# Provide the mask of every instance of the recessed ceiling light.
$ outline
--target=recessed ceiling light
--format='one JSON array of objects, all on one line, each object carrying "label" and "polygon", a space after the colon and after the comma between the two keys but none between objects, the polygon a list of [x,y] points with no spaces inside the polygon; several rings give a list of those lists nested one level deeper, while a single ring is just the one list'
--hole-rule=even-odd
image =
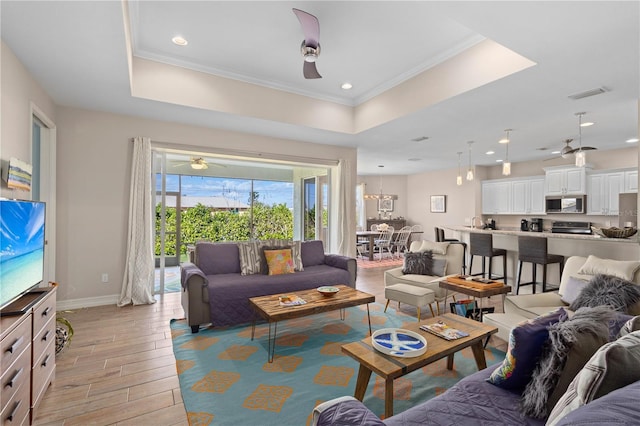
[{"label": "recessed ceiling light", "polygon": [[637,138],[633,138],[626,140],[626,143],[636,143],[640,140]]},{"label": "recessed ceiling light", "polygon": [[491,150],[489,151],[488,152],[487,150],[486,155],[491,155],[495,154],[495,152]]},{"label": "recessed ceiling light", "polygon": [[496,162],[499,163],[503,162],[503,159],[497,159]]},{"label": "recessed ceiling light", "polygon": [[579,126],[583,127],[587,127],[591,126],[595,124],[594,122],[584,122]]},{"label": "recessed ceiling light", "polygon": [[341,87],[344,90],[348,90],[352,88],[353,87],[351,83],[347,82],[346,82],[342,84]]},{"label": "recessed ceiling light", "polygon": [[188,43],[188,41],[184,38],[180,36],[176,36],[172,38],[172,42],[177,45],[182,46],[186,46]]},{"label": "recessed ceiling light", "polygon": [[558,150],[550,152],[553,154],[559,154],[562,152]]}]

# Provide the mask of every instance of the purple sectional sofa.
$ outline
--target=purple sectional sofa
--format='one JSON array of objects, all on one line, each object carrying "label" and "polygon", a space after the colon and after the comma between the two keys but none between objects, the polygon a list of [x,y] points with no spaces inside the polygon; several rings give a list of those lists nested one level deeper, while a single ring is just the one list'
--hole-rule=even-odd
[{"label": "purple sectional sofa", "polygon": [[[520,393],[500,388],[485,381],[496,367],[491,366],[463,379],[444,393],[382,421],[359,401],[351,397],[345,397],[332,400],[318,406],[313,414],[313,426],[414,426],[418,425],[433,426],[476,426],[481,425],[504,426],[542,426],[546,421],[523,416],[519,409]],[[640,395],[640,381],[616,390],[581,407],[561,419],[557,426],[598,425],[640,425],[640,408],[638,408],[638,395]]]},{"label": "purple sectional sofa", "polygon": [[282,275],[267,275],[261,274],[241,275],[240,254],[237,243],[216,243],[204,242],[196,244],[192,263],[181,263],[182,303],[188,323],[195,334],[201,325],[210,323],[214,326],[226,326],[251,322],[254,318],[254,313],[249,304],[248,299],[254,297],[310,289],[325,285],[344,284],[355,288],[357,266],[354,258],[331,254],[325,254],[322,241],[314,240],[301,242],[300,251],[304,270]]}]

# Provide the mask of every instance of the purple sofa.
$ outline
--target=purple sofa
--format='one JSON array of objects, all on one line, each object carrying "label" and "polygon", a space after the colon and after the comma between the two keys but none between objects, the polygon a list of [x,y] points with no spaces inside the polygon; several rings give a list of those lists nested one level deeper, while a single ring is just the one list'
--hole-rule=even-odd
[{"label": "purple sofa", "polygon": [[310,289],[325,285],[344,284],[355,288],[357,266],[354,258],[331,254],[325,254],[322,241],[314,240],[301,242],[301,256],[304,270],[282,275],[265,275],[261,274],[241,275],[239,248],[236,243],[216,243],[204,242],[196,244],[192,263],[181,263],[182,303],[188,323],[195,334],[201,325],[210,323],[214,326],[226,326],[251,322],[254,318],[254,313],[247,299],[254,297]]},{"label": "purple sofa", "polygon": [[[407,410],[384,420],[380,419],[359,401],[351,397],[337,398],[319,405],[313,412],[313,426],[413,426],[417,425],[440,426],[467,426],[488,425],[495,426],[544,425],[546,421],[525,417],[519,410],[520,392],[504,390],[485,381],[497,366],[491,366],[463,379],[444,393],[425,402],[419,403]],[[627,386],[614,391],[579,408],[561,419],[557,426],[598,425],[640,425],[640,409],[637,404],[640,393],[640,380]]]}]

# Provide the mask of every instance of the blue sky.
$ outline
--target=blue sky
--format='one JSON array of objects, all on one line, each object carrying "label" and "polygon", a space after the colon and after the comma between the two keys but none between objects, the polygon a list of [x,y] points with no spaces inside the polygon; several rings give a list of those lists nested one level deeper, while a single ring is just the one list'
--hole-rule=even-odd
[{"label": "blue sky", "polygon": [[[240,179],[194,176],[186,176],[182,175],[182,182],[181,195],[186,196],[222,196],[245,203],[248,203],[251,187],[251,180],[247,179]],[[268,205],[279,204],[286,204],[289,208],[293,208],[293,183],[289,182],[264,181],[253,180],[254,190],[259,193],[259,201]],[[167,175],[166,191],[178,191],[179,187],[179,175]],[[156,189],[160,191],[160,178],[157,174],[156,183]]]}]

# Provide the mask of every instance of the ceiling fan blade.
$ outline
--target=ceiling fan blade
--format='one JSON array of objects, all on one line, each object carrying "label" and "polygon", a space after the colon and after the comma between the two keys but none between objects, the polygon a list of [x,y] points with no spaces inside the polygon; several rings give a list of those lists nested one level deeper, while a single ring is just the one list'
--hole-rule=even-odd
[{"label": "ceiling fan blade", "polygon": [[569,152],[568,150],[568,154],[574,154],[579,151],[581,150],[584,151],[592,150],[596,150],[598,149],[594,147],[585,146],[581,147],[580,149],[580,147],[572,149]]},{"label": "ceiling fan blade", "polygon": [[301,10],[293,8],[292,10],[297,17],[301,25],[305,38],[305,45],[310,47],[317,48],[319,43],[319,24],[318,20],[315,16]]},{"label": "ceiling fan blade", "polygon": [[304,62],[303,67],[303,74],[306,79],[313,79],[322,78],[322,76],[318,73],[315,62]]}]

